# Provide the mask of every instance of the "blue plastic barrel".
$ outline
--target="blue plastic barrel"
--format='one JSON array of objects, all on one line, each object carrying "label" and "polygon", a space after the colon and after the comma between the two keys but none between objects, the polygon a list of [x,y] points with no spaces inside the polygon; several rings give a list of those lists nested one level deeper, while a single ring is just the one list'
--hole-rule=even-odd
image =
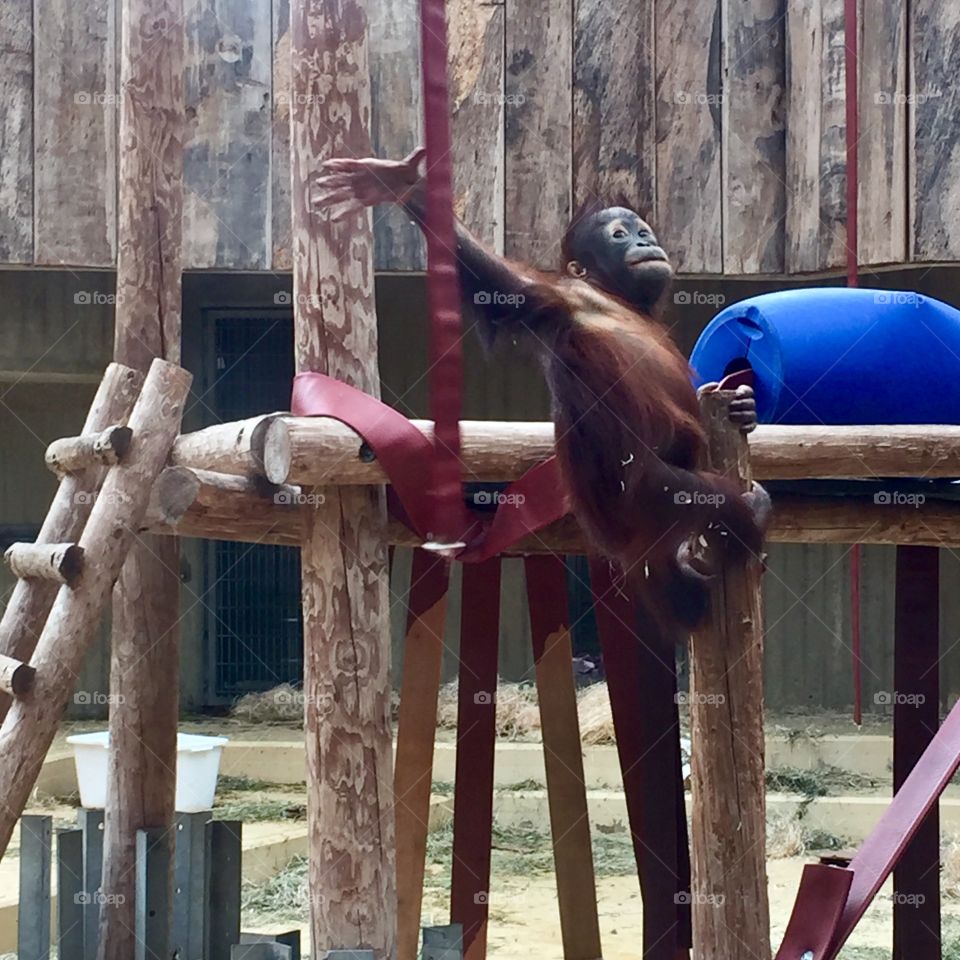
[{"label": "blue plastic barrel", "polygon": [[753,369],[759,421],[767,423],[798,424],[893,424],[960,423],[960,311],[937,300],[909,292],[838,288],[807,288],[762,295],[731,305],[715,317],[701,335],[690,358],[698,383],[720,380],[728,373],[748,366]]}]

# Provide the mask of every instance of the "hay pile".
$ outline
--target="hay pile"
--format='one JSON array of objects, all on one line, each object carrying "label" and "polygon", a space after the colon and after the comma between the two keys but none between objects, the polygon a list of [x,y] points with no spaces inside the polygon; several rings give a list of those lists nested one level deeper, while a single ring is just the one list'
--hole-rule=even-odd
[{"label": "hay pile", "polygon": [[[496,694],[497,737],[510,740],[538,740],[540,736],[540,721],[536,688],[532,685],[500,682]],[[250,693],[240,698],[230,711],[233,718],[253,724],[302,724],[304,706],[302,690],[289,684],[284,684],[263,693]],[[577,698],[582,741],[584,745],[615,744],[615,738],[607,684],[600,682],[582,688]],[[437,726],[442,729],[455,730],[457,723],[458,684],[454,681],[441,687],[438,699]],[[395,691],[392,704],[394,721],[397,717],[399,697]]]},{"label": "hay pile", "polygon": [[290,723],[302,725],[304,713],[304,703],[302,690],[289,684],[283,684],[261,693],[249,693],[238,699],[232,707],[231,716],[239,720],[255,724]]}]

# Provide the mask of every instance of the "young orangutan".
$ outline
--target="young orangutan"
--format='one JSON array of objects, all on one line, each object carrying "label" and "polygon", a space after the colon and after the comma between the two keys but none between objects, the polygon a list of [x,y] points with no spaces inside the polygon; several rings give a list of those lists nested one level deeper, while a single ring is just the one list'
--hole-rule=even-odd
[{"label": "young orangutan", "polygon": [[[760,486],[744,497],[729,480],[699,469],[705,453],[705,438],[689,367],[663,326],[655,320],[672,279],[672,269],[648,224],[623,206],[589,211],[577,219],[563,239],[564,272],[556,279],[491,254],[457,223],[458,256],[463,300],[479,311],[483,340],[491,347],[502,333],[531,344],[541,360],[552,397],[558,458],[577,518],[596,551],[616,562],[665,626],[696,626],[706,609],[706,586],[716,573],[716,553],[735,560],[760,553],[770,500]],[[337,159],[326,162],[311,201],[336,219],[362,206],[399,202],[422,227],[424,220],[424,185],[417,171],[424,152],[416,151],[403,161]],[[748,430],[756,423],[752,391],[744,391],[734,402],[730,417]]]}]

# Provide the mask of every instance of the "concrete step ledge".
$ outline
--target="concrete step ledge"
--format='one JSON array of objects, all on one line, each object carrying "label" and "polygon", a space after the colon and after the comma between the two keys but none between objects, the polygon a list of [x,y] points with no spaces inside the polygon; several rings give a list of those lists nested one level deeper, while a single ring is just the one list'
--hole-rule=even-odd
[{"label": "concrete step ledge", "polygon": [[[889,781],[892,743],[888,736],[853,735],[794,740],[773,736],[767,739],[767,769],[795,767],[809,770],[825,764],[884,781]],[[220,773],[280,784],[301,784],[305,782],[305,749],[302,740],[278,741],[233,740],[225,747]],[[496,749],[495,784],[501,788],[525,784],[544,786],[543,746],[539,743],[499,742]],[[586,782],[589,789],[617,788],[621,786],[619,763],[615,746],[585,746],[583,751]],[[65,796],[77,792],[76,776],[71,752],[58,749],[47,757],[37,788],[41,795]],[[433,780],[437,782],[452,782],[455,778],[455,744],[451,742],[436,743]]]},{"label": "concrete step ledge", "polygon": [[[802,806],[807,805],[802,821],[812,829],[821,830],[849,841],[852,846],[858,846],[873,829],[890,804],[890,798],[884,795],[823,797],[810,802],[798,795],[767,793],[767,816],[795,817]],[[495,802],[495,818],[501,825],[515,827],[530,824],[541,826],[549,823],[549,808],[546,790],[498,791]],[[592,790],[587,794],[591,825],[607,829],[627,829],[627,814],[625,793],[614,790]],[[960,836],[960,798],[951,797],[940,800],[941,833]],[[687,793],[687,809],[690,813],[690,797]]]}]

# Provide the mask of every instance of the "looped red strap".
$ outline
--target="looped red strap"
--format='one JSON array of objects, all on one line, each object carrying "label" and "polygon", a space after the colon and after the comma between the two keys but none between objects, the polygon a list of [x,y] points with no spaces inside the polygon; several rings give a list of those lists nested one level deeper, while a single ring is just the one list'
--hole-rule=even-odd
[{"label": "looped red strap", "polygon": [[[351,386],[320,373],[308,372],[295,376],[291,410],[298,416],[326,416],[341,421],[356,431],[372,449],[387,475],[402,509],[400,518],[425,540],[430,530],[434,509],[432,492],[424,483],[424,465],[430,462],[434,445],[406,417],[379,400]],[[534,467],[499,495],[501,502],[491,520],[470,519],[461,539],[469,545],[455,559],[474,564],[510,550],[518,541],[566,515],[568,511],[564,485],[555,457]]]}]

